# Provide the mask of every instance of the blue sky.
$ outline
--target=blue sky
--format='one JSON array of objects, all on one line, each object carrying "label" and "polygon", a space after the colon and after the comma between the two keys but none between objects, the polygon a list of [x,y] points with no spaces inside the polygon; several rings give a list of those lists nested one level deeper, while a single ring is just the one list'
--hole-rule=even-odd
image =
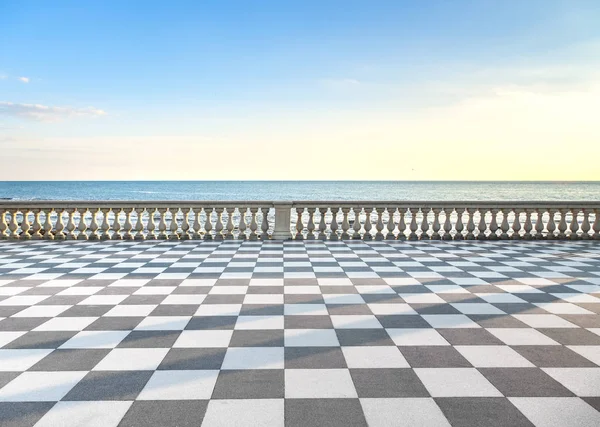
[{"label": "blue sky", "polygon": [[[411,145],[429,144],[443,155],[454,144],[466,144],[466,150],[498,147],[494,122],[514,123],[508,105],[513,103],[529,113],[533,106],[563,95],[565,108],[569,102],[586,109],[571,120],[585,149],[595,150],[592,142],[600,133],[594,122],[581,122],[595,101],[600,49],[600,2],[596,0],[509,0],[397,1],[169,1],[17,1],[0,3],[0,142],[10,160],[35,157],[41,167],[49,160],[77,163],[72,173],[89,173],[93,179],[120,177],[133,179],[210,178],[301,179],[307,170],[299,167],[278,167],[257,171],[252,162],[267,158],[287,158],[302,150],[308,157],[325,144],[331,156],[373,149],[377,153],[413,154]],[[477,179],[478,174],[490,179],[548,179],[553,172],[545,167],[534,171],[474,170],[471,176],[440,166],[411,175],[396,168],[375,168],[353,171],[340,165],[328,171],[311,166],[311,178],[382,179]],[[165,141],[172,141],[172,148],[195,156],[218,155],[220,148],[247,156],[250,164],[189,170],[165,165],[158,171],[158,156],[148,152],[165,146]],[[539,154],[542,142],[535,140],[548,134],[567,135],[566,129],[526,128],[521,123],[513,132],[529,137],[526,149]],[[141,158],[146,165],[106,165],[105,151]],[[555,109],[537,114],[528,121],[537,127],[560,115],[560,98]],[[469,130],[468,108],[487,112],[476,135]],[[562,179],[600,179],[593,171],[572,167]],[[24,178],[24,170],[4,170],[0,179]],[[42,168],[43,175],[63,179],[68,172]],[[448,116],[467,121],[456,127],[443,121]],[[420,130],[441,129],[420,142]]]}]

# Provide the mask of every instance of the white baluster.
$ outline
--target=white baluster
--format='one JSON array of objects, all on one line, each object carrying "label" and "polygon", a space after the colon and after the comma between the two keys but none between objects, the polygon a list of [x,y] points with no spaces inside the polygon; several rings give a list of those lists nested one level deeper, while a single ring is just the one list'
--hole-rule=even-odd
[{"label": "white baluster", "polygon": [[517,240],[521,239],[520,230],[521,230],[520,217],[521,210],[516,208],[514,209],[513,210],[514,214],[514,218],[512,228],[513,232],[510,239]]},{"label": "white baluster", "polygon": [[247,226],[246,221],[247,208],[243,207],[240,207],[239,210],[240,215],[239,230],[239,239],[244,240],[247,238],[246,233]]},{"label": "white baluster", "polygon": [[51,217],[52,213],[54,210],[52,208],[48,208],[50,209],[47,209],[45,213],[46,213],[44,225],[43,227],[44,231],[44,239],[47,240],[52,240],[54,239],[54,235],[52,231],[53,229],[53,225]]},{"label": "white baluster", "polygon": [[78,210],[80,214],[79,221],[77,229],[78,231],[77,240],[88,240],[87,230],[87,226],[85,217],[88,210],[87,208],[79,208],[81,209],[76,209]]},{"label": "white baluster", "polygon": [[487,210],[479,208],[478,210],[479,212],[479,223],[477,228],[478,230],[477,239],[480,240],[484,240],[487,238],[486,233],[487,227],[485,218],[487,211]]},{"label": "white baluster", "polygon": [[331,207],[332,218],[330,226],[331,233],[330,234],[330,240],[337,241],[338,239],[338,225],[337,216],[340,211],[339,207],[338,209]]},{"label": "white baluster", "polygon": [[570,233],[569,238],[572,240],[576,240],[580,238],[578,234],[579,229],[579,225],[578,220],[579,209],[571,209],[571,213],[572,217],[571,222],[569,227]]},{"label": "white baluster", "polygon": [[432,209],[434,216],[434,221],[432,225],[432,232],[431,239],[434,240],[440,240],[441,238],[440,234],[439,233],[441,227],[440,226],[439,218],[440,210],[439,208],[434,208]]},{"label": "white baluster", "polygon": [[524,233],[523,238],[527,240],[531,240],[533,237],[532,233],[533,225],[531,219],[531,213],[532,213],[531,209],[526,209],[524,210],[525,214],[525,222],[523,227]]},{"label": "white baluster", "polygon": [[450,208],[443,208],[444,216],[445,219],[444,222],[443,228],[444,232],[442,238],[444,240],[452,240],[452,226],[451,217],[453,210]]},{"label": "white baluster", "polygon": [[196,239],[200,239],[202,238],[201,231],[201,226],[200,217],[202,209],[200,208],[194,208],[193,211],[193,217],[194,221],[193,226],[193,238]]},{"label": "white baluster", "polygon": [[101,210],[103,214],[103,220],[101,226],[102,232],[101,236],[101,240],[106,240],[110,239],[110,235],[109,233],[110,229],[109,218],[109,214],[112,210],[109,208],[101,208]]},{"label": "white baluster", "polygon": [[234,235],[233,236],[234,225],[233,218],[235,210],[235,208],[227,208],[227,215],[228,219],[227,221],[226,228],[225,239],[233,239]]},{"label": "white baluster", "polygon": [[353,234],[352,238],[354,239],[358,239],[362,238],[360,233],[361,229],[360,216],[362,208],[358,207],[354,207],[353,209],[354,217],[353,230]]},{"label": "white baluster", "polygon": [[405,232],[406,228],[405,217],[405,210],[401,208],[398,208],[399,217],[398,228],[398,234],[396,238],[403,241],[406,240],[406,236]]},{"label": "white baluster", "polygon": [[468,217],[467,228],[467,232],[466,239],[469,240],[474,240],[475,238],[474,232],[475,228],[474,220],[474,216],[476,209],[471,208],[467,208]]},{"label": "white baluster", "polygon": [[383,221],[383,213],[385,209],[386,208],[374,208],[372,212],[376,212],[377,216],[376,227],[375,225],[376,231],[375,240],[383,240],[384,236],[382,232],[384,228]]},{"label": "white baluster", "polygon": [[464,212],[467,210],[458,208],[456,210],[457,216],[457,220],[455,224],[455,228],[456,232],[454,236],[454,240],[463,240],[464,238],[463,232],[464,228],[464,225],[462,220]]},{"label": "white baluster", "polygon": [[134,237],[132,233],[133,227],[133,225],[131,221],[131,216],[134,210],[134,208],[125,208],[124,210],[125,214],[124,231],[123,238],[126,240],[133,240]]},{"label": "white baluster", "polygon": [[298,240],[302,240],[304,239],[303,232],[304,227],[302,219],[302,216],[304,212],[304,208],[297,207],[296,210],[297,217],[296,226],[296,230],[295,239]]},{"label": "white baluster", "polygon": [[566,209],[562,209],[560,210],[559,210],[561,218],[558,227],[558,231],[559,231],[558,235],[558,239],[564,240],[566,237],[565,231],[567,230],[566,216],[567,212]]},{"label": "white baluster", "polygon": [[350,228],[348,217],[350,211],[350,207],[343,207],[341,208],[343,217],[342,222],[342,233],[341,238],[342,240],[351,238],[348,232]]},{"label": "white baluster", "polygon": [[417,240],[418,238],[417,232],[418,228],[416,216],[417,216],[418,208],[408,208],[408,212],[411,216],[411,221],[409,226],[410,232],[408,240]]},{"label": "white baluster", "polygon": [[508,232],[510,228],[508,220],[508,213],[511,211],[504,208],[503,207],[500,211],[502,214],[502,221],[500,227],[501,232],[500,239],[505,240],[509,239],[509,237]]},{"label": "white baluster", "polygon": [[144,240],[144,228],[143,217],[145,209],[142,207],[137,207],[136,209],[135,207],[136,217],[136,222],[134,230],[135,230],[134,240],[138,241],[143,240]]},{"label": "white baluster", "polygon": [[216,216],[217,222],[216,220],[215,229],[215,239],[218,240],[222,240],[224,239],[223,228],[224,230],[223,219],[223,214],[224,208],[215,208]]},{"label": "white baluster", "polygon": [[261,234],[261,239],[263,240],[267,240],[269,239],[268,228],[269,230],[268,217],[269,208],[261,208],[262,217],[261,228],[262,233]]},{"label": "white baluster", "polygon": [[585,240],[589,240],[590,238],[589,232],[591,228],[589,220],[589,210],[582,209],[583,216],[583,220],[581,226],[582,235],[581,233],[581,239]]},{"label": "white baluster", "polygon": [[594,221],[592,229],[594,233],[593,232],[592,238],[595,240],[600,240],[600,209],[595,209],[594,212]]},{"label": "white baluster", "polygon": [[213,209],[211,208],[205,208],[204,210],[206,218],[204,227],[205,231],[204,238],[206,240],[211,240],[213,239],[212,230],[213,229],[212,222],[212,217]]},{"label": "white baluster", "polygon": [[68,232],[66,238],[67,236],[67,240],[75,240],[76,238],[74,231],[76,227],[75,226],[74,219],[75,209],[67,209],[68,217],[68,222],[66,228]]},{"label": "white baluster", "polygon": [[308,213],[309,217],[307,227],[308,234],[307,235],[307,239],[310,240],[314,240],[315,238],[314,230],[315,230],[314,218],[315,208],[307,208]]},{"label": "white baluster", "polygon": [[21,231],[20,240],[30,240],[31,238],[29,231],[31,227],[30,226],[28,218],[29,209],[28,208],[24,208],[23,207],[22,212]]},{"label": "white baluster", "polygon": [[148,215],[148,223],[147,227],[148,231],[146,238],[146,240],[156,240],[157,238],[155,231],[156,230],[155,217],[157,210],[156,208],[149,208],[147,209]]},{"label": "white baluster", "polygon": [[326,232],[326,226],[325,217],[327,212],[327,208],[322,207],[318,209],[320,215],[319,228],[318,239],[323,240],[325,240],[327,236],[326,235],[325,230]]},{"label": "white baluster", "polygon": [[536,235],[535,233],[535,238],[539,240],[544,238],[544,229],[543,214],[544,214],[543,210],[540,214],[540,209],[535,209],[536,215],[536,220],[535,229]]},{"label": "white baluster", "polygon": [[91,217],[90,228],[89,226],[90,231],[89,240],[99,240],[100,236],[98,232],[99,226],[97,220],[97,215],[100,211],[100,208],[91,208],[90,211]]},{"label": "white baluster", "polygon": [[34,218],[34,222],[32,228],[32,239],[35,240],[39,240],[43,238],[43,236],[41,232],[42,228],[42,226],[40,222],[40,216],[41,210],[39,209],[33,209]]},{"label": "white baluster", "polygon": [[171,220],[169,226],[169,240],[179,240],[179,235],[178,231],[179,227],[177,219],[177,216],[179,212],[179,208],[170,208],[168,209],[171,215]]},{"label": "white baluster", "polygon": [[258,209],[259,208],[251,207],[250,210],[251,214],[251,218],[250,231],[251,231],[250,236],[250,240],[257,240],[258,236],[257,232],[258,226],[256,217]]},{"label": "white baluster", "polygon": [[9,233],[7,232],[8,228],[8,224],[6,218],[8,211],[4,210],[0,210],[0,240],[5,240],[9,238]]},{"label": "white baluster", "polygon": [[182,231],[180,237],[183,240],[187,240],[191,239],[192,236],[190,232],[190,228],[189,217],[191,209],[192,208],[182,208],[181,210],[183,215],[181,229]]},{"label": "white baluster", "polygon": [[55,229],[54,238],[57,240],[65,240],[66,236],[64,232],[65,226],[64,227],[63,216],[64,212],[65,214],[65,209],[63,208],[61,209],[56,209],[57,217],[56,227]]},{"label": "white baluster", "polygon": [[363,237],[364,240],[372,240],[372,236],[371,232],[372,226],[371,220],[371,216],[374,211],[374,208],[370,213],[366,207],[365,208],[365,218],[364,229],[365,231]]},{"label": "white baluster", "polygon": [[168,236],[166,232],[167,231],[166,216],[167,209],[165,208],[159,208],[157,209],[158,211],[160,220],[158,226],[158,239],[164,240],[168,238]]},{"label": "white baluster", "polygon": [[425,207],[426,208],[421,208],[422,219],[421,224],[421,229],[420,240],[429,240],[430,238],[428,231],[429,229],[428,216],[430,209]]},{"label": "white baluster", "polygon": [[555,229],[556,231],[555,216],[556,210],[554,209],[548,209],[549,219],[546,227],[548,232],[546,236],[547,239],[551,240],[555,239]]}]

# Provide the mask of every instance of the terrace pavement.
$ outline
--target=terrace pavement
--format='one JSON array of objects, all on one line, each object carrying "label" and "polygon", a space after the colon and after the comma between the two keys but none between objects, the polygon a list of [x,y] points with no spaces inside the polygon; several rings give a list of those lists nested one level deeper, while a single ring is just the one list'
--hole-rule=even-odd
[{"label": "terrace pavement", "polygon": [[34,241],[30,242],[0,242],[0,424],[4,426],[273,426],[599,426],[600,422],[600,243],[588,241],[405,242],[239,241],[154,241],[66,242]]}]

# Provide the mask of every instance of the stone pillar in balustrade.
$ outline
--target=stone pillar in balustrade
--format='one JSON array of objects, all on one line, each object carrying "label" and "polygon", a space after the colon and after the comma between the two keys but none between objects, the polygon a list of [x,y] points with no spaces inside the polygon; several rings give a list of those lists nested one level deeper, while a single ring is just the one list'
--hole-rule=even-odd
[{"label": "stone pillar in balustrade", "polygon": [[288,240],[292,238],[291,229],[291,216],[292,202],[275,202],[274,205],[275,211],[274,226],[274,230],[272,235],[272,239],[277,240]]}]

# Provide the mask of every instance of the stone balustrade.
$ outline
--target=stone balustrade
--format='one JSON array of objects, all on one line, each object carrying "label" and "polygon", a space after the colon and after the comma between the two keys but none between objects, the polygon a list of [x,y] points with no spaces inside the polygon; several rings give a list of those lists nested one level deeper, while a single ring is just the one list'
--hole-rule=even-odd
[{"label": "stone balustrade", "polygon": [[369,202],[365,201],[347,202],[332,201],[302,202],[264,202],[260,201],[218,202],[181,201],[173,202],[131,201],[82,202],[66,201],[1,201],[0,206],[0,240],[148,240],[161,239],[178,240],[197,239],[214,240],[233,239],[254,240],[277,239],[295,239],[434,240],[559,239],[589,239],[600,240],[600,202]]}]

